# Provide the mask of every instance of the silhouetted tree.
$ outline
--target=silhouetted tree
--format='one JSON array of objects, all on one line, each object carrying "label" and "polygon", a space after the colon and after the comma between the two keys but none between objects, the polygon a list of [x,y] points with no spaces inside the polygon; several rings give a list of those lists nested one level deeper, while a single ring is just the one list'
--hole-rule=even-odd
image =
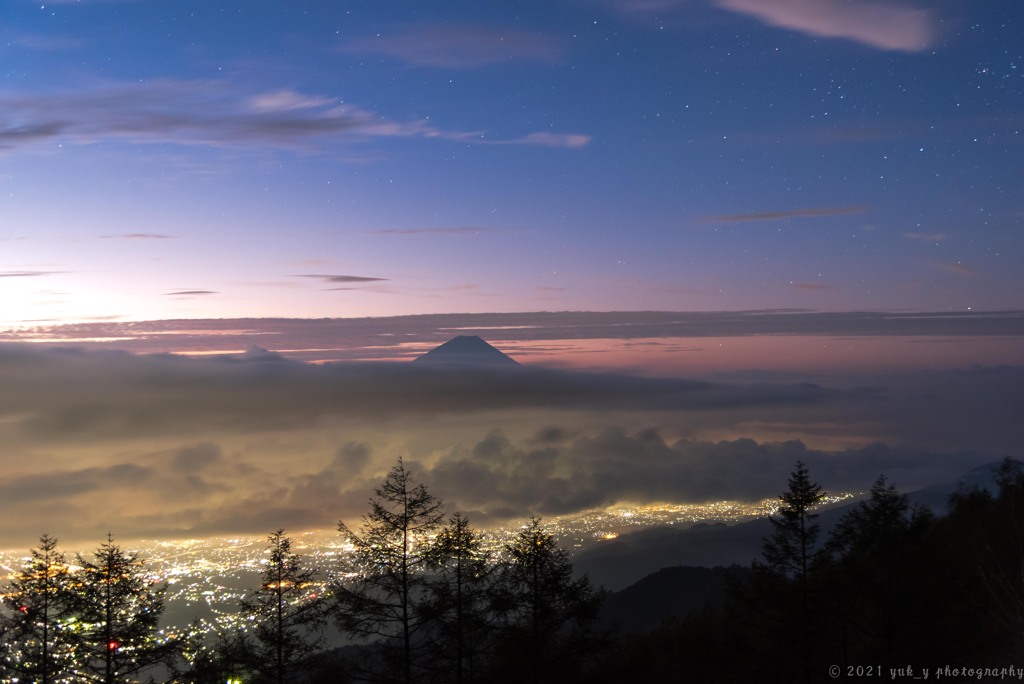
[{"label": "silhouetted tree", "polygon": [[443,681],[459,683],[474,681],[480,666],[480,657],[485,652],[491,627],[488,609],[491,566],[480,535],[470,526],[469,521],[462,513],[456,512],[434,540],[428,560],[432,573],[424,600],[419,606],[421,614],[429,624],[429,635],[426,640],[430,648],[430,658],[435,676],[441,675]]},{"label": "silhouetted tree", "polygon": [[869,500],[861,502],[840,520],[829,539],[828,545],[836,566],[832,573],[831,596],[841,606],[836,620],[846,629],[842,646],[851,662],[875,662],[885,667],[927,655],[914,647],[931,622],[929,604],[942,599],[940,595],[930,595],[928,577],[938,569],[923,567],[920,561],[924,558],[926,537],[934,518],[926,509],[911,506],[906,498],[881,475],[872,486]]},{"label": "silhouetted tree", "polygon": [[224,629],[214,627],[207,635],[208,643],[200,645],[192,656],[189,670],[181,680],[198,684],[223,684],[227,682],[237,682],[246,681],[255,674],[253,667],[253,649],[248,634],[237,626]]},{"label": "silhouetted tree", "polygon": [[[816,521],[817,515],[813,511],[826,497],[819,484],[812,482],[805,464],[799,461],[788,482],[788,488],[779,498],[780,506],[776,514],[769,517],[773,530],[772,536],[764,541],[762,551],[763,563],[755,563],[753,567],[752,583],[757,585],[755,589],[756,600],[770,602],[773,594],[783,599],[781,613],[776,614],[782,631],[796,633],[796,650],[800,663],[802,681],[807,682],[811,676],[812,631],[811,580],[810,574],[813,567],[823,559],[823,550],[817,542],[821,527]],[[790,587],[795,589],[797,608],[795,621],[791,617],[788,596]]]},{"label": "silhouetted tree", "polygon": [[40,539],[39,547],[31,551],[31,559],[5,590],[4,602],[13,610],[6,619],[5,658],[8,671],[17,678],[47,684],[68,681],[64,674],[68,670],[73,651],[73,633],[68,622],[73,609],[72,580],[65,555],[57,550],[57,540],[45,534]]},{"label": "silhouetted tree", "polygon": [[400,667],[400,680],[408,684],[413,680],[414,645],[424,621],[415,606],[422,597],[427,577],[425,573],[431,554],[431,538],[443,520],[443,505],[421,483],[417,485],[400,457],[370,500],[371,510],[364,518],[358,533],[351,530],[341,521],[338,529],[353,548],[351,572],[356,577],[352,582],[339,584],[336,588],[338,626],[350,634],[360,637],[383,637],[386,645],[397,645],[397,660]]},{"label": "silhouetted tree", "polygon": [[75,681],[111,683],[135,681],[139,674],[157,665],[173,665],[180,655],[184,638],[163,636],[159,632],[159,620],[164,610],[163,587],[156,587],[137,555],[126,552],[108,536],[108,541],[100,546],[91,562],[79,555],[77,563],[83,568],[76,576],[75,623],[75,661],[71,673]]},{"label": "silhouetted tree", "polygon": [[991,625],[993,629],[983,632],[995,657],[1003,659],[1024,659],[1024,464],[1017,460],[1006,458],[997,471],[995,479],[998,491],[995,495],[979,489],[958,493],[952,497],[948,523],[950,537],[955,540],[955,553],[968,558],[970,563],[970,592],[981,601],[983,613],[982,625]]},{"label": "silhouetted tree", "polygon": [[264,680],[282,683],[289,680],[312,655],[323,647],[322,630],[326,623],[328,603],[316,586],[316,569],[303,566],[300,556],[291,550],[291,541],[281,528],[268,537],[268,557],[262,576],[260,587],[241,601],[242,613],[254,626],[252,649],[253,664]]},{"label": "silhouetted tree", "polygon": [[557,545],[553,536],[542,529],[539,518],[533,518],[506,547],[507,560],[501,565],[493,606],[503,623],[496,673],[499,680],[539,682],[571,680],[594,650],[597,640],[593,627],[601,601],[601,594],[595,591],[586,576],[576,579],[568,553]]}]

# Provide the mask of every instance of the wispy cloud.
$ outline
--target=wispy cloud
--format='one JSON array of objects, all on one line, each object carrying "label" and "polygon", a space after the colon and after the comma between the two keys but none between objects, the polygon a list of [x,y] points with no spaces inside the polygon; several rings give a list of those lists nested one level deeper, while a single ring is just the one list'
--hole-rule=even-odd
[{"label": "wispy cloud", "polygon": [[304,95],[290,90],[281,90],[254,95],[248,99],[248,104],[254,111],[263,113],[282,112],[321,108],[336,105],[336,101],[327,98]]},{"label": "wispy cloud", "polygon": [[0,31],[0,36],[7,44],[40,51],[62,51],[76,49],[84,45],[84,41],[76,37],[13,31]]},{"label": "wispy cloud", "polygon": [[338,50],[347,53],[365,55],[380,55],[418,66],[466,69],[505,63],[522,62],[555,63],[561,59],[561,45],[554,39],[544,34],[477,25],[453,24],[406,27],[372,37],[360,37],[346,41]]},{"label": "wispy cloud", "polygon": [[56,139],[87,144],[106,137],[142,143],[166,143],[228,147],[273,146],[313,152],[322,149],[312,143],[324,139],[367,140],[377,138],[415,138],[449,140],[467,143],[527,144],[554,147],[581,147],[590,137],[572,134],[532,133],[510,140],[486,140],[486,132],[446,130],[427,123],[426,119],[395,121],[356,106],[342,103],[340,99],[283,90],[254,93],[239,92],[224,82],[163,80],[98,86],[74,90],[33,93],[8,91],[0,96],[0,149],[13,149]]},{"label": "wispy cloud", "polygon": [[399,229],[383,229],[366,231],[371,234],[382,235],[419,235],[423,234],[432,235],[469,235],[492,231],[492,229],[486,227],[464,226],[458,227],[434,227]]},{"label": "wispy cloud", "polygon": [[827,284],[814,282],[789,282],[786,286],[792,289],[807,291],[821,291],[833,289],[833,286]]},{"label": "wispy cloud", "polygon": [[907,239],[917,241],[935,243],[945,241],[949,237],[943,233],[906,232],[901,235]]},{"label": "wispy cloud", "polygon": [[557,148],[565,148],[569,149],[586,147],[591,141],[593,137],[583,134],[564,134],[545,132],[535,132],[517,138],[506,140],[487,140],[481,141],[488,144],[511,145],[533,145]]},{"label": "wispy cloud", "polygon": [[932,45],[936,39],[936,29],[932,13],[895,0],[883,2],[832,0],[714,0],[717,5],[728,10],[754,17],[768,24],[820,37],[849,39],[878,49],[911,52],[921,51]]},{"label": "wispy cloud", "polygon": [[205,296],[219,294],[215,291],[203,290],[180,290],[182,291],[177,291],[165,293],[165,296],[182,297]]},{"label": "wispy cloud", "polygon": [[0,273],[0,278],[38,277],[43,276],[54,275],[64,273],[63,271],[5,271]]},{"label": "wispy cloud", "polygon": [[384,281],[389,280],[385,278],[350,275],[324,274],[300,274],[292,277],[315,279],[330,283],[363,283]]},{"label": "wispy cloud", "polygon": [[977,270],[964,264],[959,261],[954,262],[938,262],[933,265],[939,269],[951,274],[964,277],[976,277],[980,275]]},{"label": "wispy cloud", "polygon": [[838,216],[862,213],[866,211],[866,207],[854,206],[838,206],[836,207],[824,207],[777,211],[718,215],[706,217],[705,221],[715,223],[760,222],[782,220],[794,218],[812,218],[830,216]]},{"label": "wispy cloud", "polygon": [[168,239],[174,239],[174,236],[165,234],[151,233],[127,233],[123,234],[109,234],[100,236],[103,239],[116,239],[139,240],[148,240],[153,239],[157,240]]},{"label": "wispy cloud", "polygon": [[[877,49],[911,52],[921,51],[934,44],[937,38],[937,21],[931,9],[922,9],[905,0],[884,0],[847,2],[843,0],[710,0],[711,3],[725,10],[757,19],[770,25],[818,37],[848,39]],[[695,4],[692,0],[604,0],[604,3],[623,15],[631,18],[658,17],[661,26],[665,18],[684,13]]]}]

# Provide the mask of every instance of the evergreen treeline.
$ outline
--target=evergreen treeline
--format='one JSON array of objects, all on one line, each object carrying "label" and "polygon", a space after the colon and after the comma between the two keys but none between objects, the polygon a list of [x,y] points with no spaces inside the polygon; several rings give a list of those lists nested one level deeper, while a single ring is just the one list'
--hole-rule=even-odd
[{"label": "evergreen treeline", "polygon": [[1024,660],[1024,473],[1021,462],[1007,459],[996,474],[997,493],[974,489],[952,495],[947,515],[939,516],[913,504],[882,476],[874,484],[868,497],[843,516],[827,535],[823,534],[814,511],[825,495],[802,463],[798,463],[772,521],[773,534],[764,540],[761,559],[734,573],[725,599],[682,617],[665,619],[658,628],[618,638],[592,682],[644,681],[733,683],[746,682],[825,682],[858,679],[934,679],[941,667],[947,680],[983,680],[986,671],[1014,667],[1015,679]]},{"label": "evergreen treeline", "polygon": [[[601,598],[586,578],[574,578],[570,559],[534,517],[496,558],[488,554],[478,533],[460,512],[446,520],[442,504],[421,484],[416,484],[400,458],[370,500],[371,509],[358,530],[338,525],[352,551],[326,592],[316,570],[305,565],[282,529],[268,536],[268,556],[259,584],[241,600],[235,625],[202,633],[197,626],[176,635],[165,634],[158,625],[163,609],[163,588],[150,580],[144,564],[108,539],[91,561],[80,557],[72,564],[57,548],[57,540],[45,535],[25,567],[5,589],[0,634],[0,670],[2,682],[101,682],[108,684],[154,680],[219,684],[306,682],[562,682],[578,679],[601,645],[593,628]],[[328,651],[323,630],[331,623],[354,640],[355,645]]]},{"label": "evergreen treeline", "polygon": [[[869,495],[824,535],[815,513],[825,494],[801,462],[792,473],[758,561],[731,574],[724,597],[648,631],[611,633],[597,629],[602,593],[574,574],[568,555],[534,518],[494,557],[462,513],[445,517],[442,503],[416,482],[400,458],[370,499],[370,510],[357,530],[338,524],[351,553],[328,587],[293,551],[283,529],[268,536],[268,558],[259,584],[239,604],[242,627],[202,635],[196,626],[172,635],[160,629],[164,589],[150,577],[144,563],[109,539],[89,558],[68,559],[45,534],[25,565],[4,588],[0,635],[0,670],[3,682],[130,682],[160,680],[180,682],[393,682],[452,683],[661,681],[666,682],[822,682],[840,679],[917,677],[940,668],[1002,668],[1024,664],[1024,469],[1019,461],[1006,460],[997,474],[998,491],[972,490],[955,494],[944,517],[915,506],[880,476]],[[329,651],[323,636],[329,624],[350,636],[356,645]]]}]

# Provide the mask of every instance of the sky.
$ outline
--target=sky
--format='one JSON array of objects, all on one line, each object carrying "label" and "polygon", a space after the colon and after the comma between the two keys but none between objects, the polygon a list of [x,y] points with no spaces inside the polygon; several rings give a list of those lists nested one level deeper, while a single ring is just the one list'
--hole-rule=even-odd
[{"label": "sky", "polygon": [[[543,2],[219,2],[183,0],[5,0],[0,23],[0,326],[1,548],[49,533],[62,537],[199,535],[322,526],[360,512],[375,481],[402,454],[445,499],[488,522],[624,502],[771,497],[799,457],[817,469],[826,488],[866,488],[884,467],[904,487],[928,485],[1019,451],[1024,359],[1024,8],[1018,0],[908,2],[903,0],[550,0]],[[458,334],[480,334],[525,365],[521,375],[440,377],[399,364]]]},{"label": "sky", "polygon": [[540,2],[228,2],[139,0],[9,1],[0,22],[0,269],[4,323],[239,317],[354,317],[428,313],[592,310],[903,309],[953,311],[1024,308],[1021,263],[1024,61],[1020,39],[1024,11],[1017,0],[912,2],[901,0],[560,0]]}]

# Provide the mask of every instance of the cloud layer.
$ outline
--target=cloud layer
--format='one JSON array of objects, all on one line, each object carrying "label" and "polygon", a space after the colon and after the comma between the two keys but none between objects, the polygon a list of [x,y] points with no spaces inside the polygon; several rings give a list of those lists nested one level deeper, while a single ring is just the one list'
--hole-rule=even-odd
[{"label": "cloud layer", "polygon": [[[426,315],[335,319],[215,319],[118,322],[111,321],[0,330],[0,342],[71,342],[109,340],[119,348],[137,352],[186,352],[196,349],[227,352],[248,349],[251,345],[270,346],[283,339],[296,358],[309,358],[302,350],[316,350],[311,358],[336,360],[403,359],[422,353],[458,334],[476,334],[511,345],[557,341],[662,339],[669,343],[676,339],[767,336],[894,337],[969,337],[1024,338],[1024,311],[819,312],[806,310],[766,310],[718,312],[535,312]],[[371,276],[310,274],[309,278],[375,278]],[[23,275],[45,275],[45,272],[27,272]],[[355,286],[369,281],[346,281]]]},{"label": "cloud layer", "polygon": [[553,515],[618,503],[673,502],[763,498],[777,493],[796,458],[811,464],[824,484],[833,489],[864,489],[882,471],[906,488],[948,480],[977,465],[1015,452],[1024,438],[1016,408],[1024,403],[1024,368],[1000,368],[868,378],[860,386],[825,378],[815,384],[774,381],[716,382],[523,368],[500,372],[439,370],[415,364],[304,365],[258,349],[231,357],[201,358],[3,344],[0,350],[0,434],[5,481],[0,488],[0,537],[6,547],[26,543],[44,531],[66,538],[94,537],[112,529],[121,537],[199,535],[332,526],[340,518],[353,519],[363,514],[368,494],[400,454],[434,492],[483,523],[536,514]]}]

